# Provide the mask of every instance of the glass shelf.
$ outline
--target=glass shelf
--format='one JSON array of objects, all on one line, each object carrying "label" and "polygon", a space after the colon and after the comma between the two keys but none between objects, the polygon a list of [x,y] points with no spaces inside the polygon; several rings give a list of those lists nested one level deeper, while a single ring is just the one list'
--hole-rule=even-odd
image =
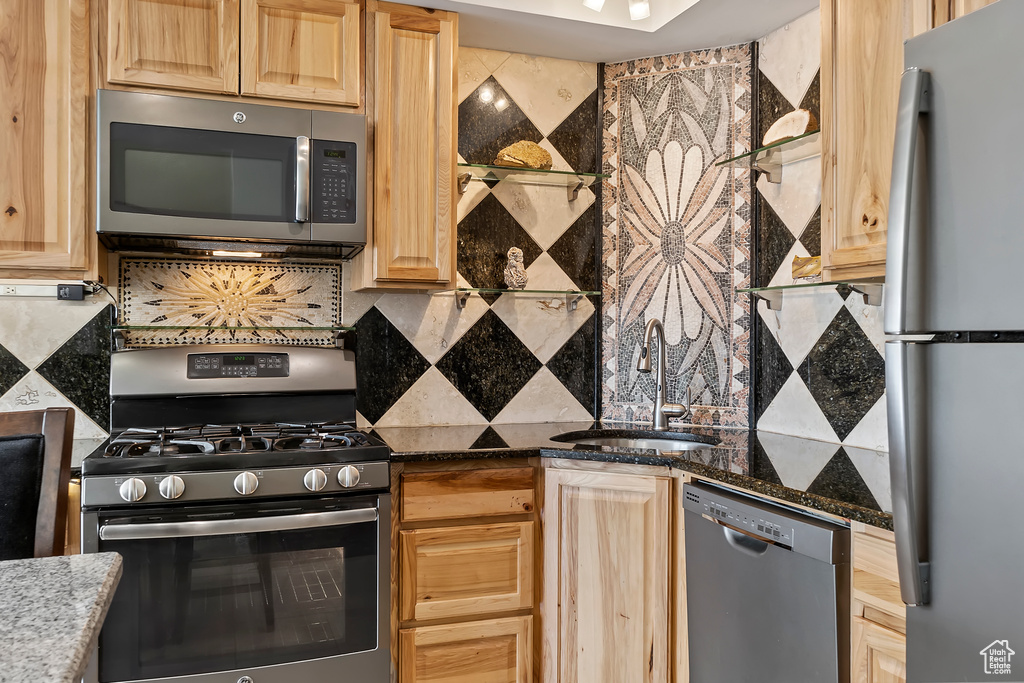
[{"label": "glass shelf", "polygon": [[739,294],[748,293],[767,302],[769,310],[781,310],[782,306],[784,293],[788,291],[796,291],[813,289],[832,288],[839,286],[846,286],[862,295],[866,305],[881,306],[884,287],[884,278],[874,278],[865,280],[817,282],[750,288],[738,288],[734,291]]},{"label": "glass shelf", "polygon": [[602,291],[580,290],[514,289],[486,288],[454,288],[456,289],[440,290],[439,294],[447,292],[454,293],[457,307],[461,310],[465,308],[469,296],[474,293],[481,294],[516,294],[531,295],[538,298],[551,297],[564,297],[568,313],[577,310],[579,301],[588,296],[601,297]]},{"label": "glass shelf", "polygon": [[820,131],[812,131],[756,149],[744,154],[719,162],[715,166],[727,166],[735,168],[753,169],[765,173],[771,183],[780,183],[782,179],[782,166],[794,162],[820,155],[821,151]]},{"label": "glass shelf", "polygon": [[522,184],[546,185],[566,187],[569,202],[575,200],[580,189],[591,186],[597,180],[611,177],[605,174],[580,173],[572,171],[548,170],[477,164],[459,163],[458,181],[460,194],[466,193],[470,180],[482,181],[487,180],[507,180]]},{"label": "glass shelf", "polygon": [[194,326],[172,325],[116,325],[110,328],[114,331],[159,331],[163,330],[196,331],[264,331],[268,332],[281,331],[308,331],[312,332],[325,331],[345,332],[354,330],[354,327],[328,327],[306,326]]}]

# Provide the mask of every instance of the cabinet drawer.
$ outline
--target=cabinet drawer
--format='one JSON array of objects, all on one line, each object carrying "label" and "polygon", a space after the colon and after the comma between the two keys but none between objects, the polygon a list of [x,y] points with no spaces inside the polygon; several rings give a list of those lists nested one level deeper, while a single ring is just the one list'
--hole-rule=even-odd
[{"label": "cabinet drawer", "polygon": [[406,474],[402,476],[401,519],[406,522],[429,520],[463,518],[530,513],[534,508],[534,470],[530,467],[482,470],[454,471]]},{"label": "cabinet drawer", "polygon": [[521,609],[533,606],[533,554],[534,522],[522,522],[488,525],[407,531],[401,532],[401,619],[406,620],[435,619]]},{"label": "cabinet drawer", "polygon": [[525,616],[440,626],[405,629],[400,632],[400,683],[527,683],[531,680],[532,658],[532,617]]}]

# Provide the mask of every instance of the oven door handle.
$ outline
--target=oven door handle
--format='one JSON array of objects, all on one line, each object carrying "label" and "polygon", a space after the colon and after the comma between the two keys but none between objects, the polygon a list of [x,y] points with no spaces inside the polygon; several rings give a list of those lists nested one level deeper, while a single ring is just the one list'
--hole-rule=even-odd
[{"label": "oven door handle", "polygon": [[127,524],[106,524],[99,527],[99,539],[106,541],[139,540],[243,534],[294,530],[347,525],[378,521],[378,511],[373,508],[310,513],[272,517],[219,520],[211,520],[169,523]]}]

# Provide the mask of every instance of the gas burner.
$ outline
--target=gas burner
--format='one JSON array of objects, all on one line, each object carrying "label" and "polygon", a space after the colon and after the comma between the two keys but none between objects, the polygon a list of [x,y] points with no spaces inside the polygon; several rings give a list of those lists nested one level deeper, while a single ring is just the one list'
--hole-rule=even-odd
[{"label": "gas burner", "polygon": [[238,436],[225,438],[218,441],[216,445],[216,451],[219,453],[241,453],[269,451],[271,448],[271,440],[265,437],[247,436],[243,433]]},{"label": "gas burner", "polygon": [[[328,433],[324,432],[305,435],[299,435],[278,439],[274,444],[274,451],[317,450],[335,449],[369,445],[367,438],[360,432],[348,431],[343,433]],[[343,425],[347,430],[352,428]]]}]

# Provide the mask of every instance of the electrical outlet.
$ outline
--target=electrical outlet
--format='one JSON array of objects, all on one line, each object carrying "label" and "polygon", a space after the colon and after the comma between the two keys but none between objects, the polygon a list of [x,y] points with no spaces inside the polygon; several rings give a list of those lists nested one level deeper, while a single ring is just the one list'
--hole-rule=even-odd
[{"label": "electrical outlet", "polygon": [[9,296],[17,296],[17,287],[14,285],[2,285],[0,288],[0,295]]}]

